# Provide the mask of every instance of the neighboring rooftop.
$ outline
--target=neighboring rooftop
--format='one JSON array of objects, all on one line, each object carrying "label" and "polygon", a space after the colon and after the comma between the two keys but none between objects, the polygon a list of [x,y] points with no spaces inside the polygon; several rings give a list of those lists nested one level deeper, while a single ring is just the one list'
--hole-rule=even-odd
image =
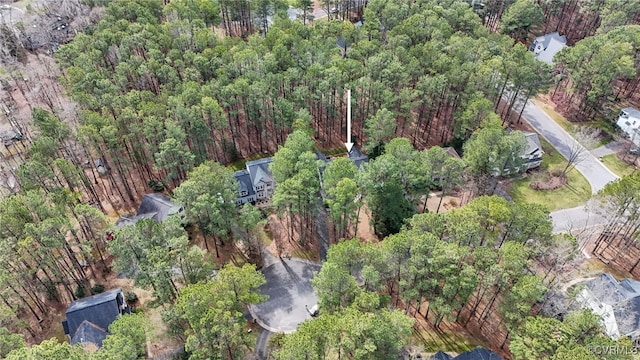
[{"label": "neighboring rooftop", "polygon": [[86,343],[94,344],[98,347],[101,347],[104,340],[108,334],[106,330],[100,327],[89,321],[84,320],[77,329],[73,335],[70,340],[71,344],[88,344]]},{"label": "neighboring rooftop", "polygon": [[563,49],[566,45],[566,36],[560,36],[558,32],[553,32],[536,38],[529,49],[534,52],[536,56],[539,60],[551,65],[554,63],[553,60],[554,56]]},{"label": "neighboring rooftop", "polygon": [[180,205],[173,203],[169,197],[161,193],[148,193],[150,194],[145,194],[137,211],[136,215],[125,214],[116,221],[116,227],[122,227],[128,225],[134,224],[138,221],[144,219],[152,219],[159,222],[165,221],[170,216],[180,212],[182,208]]},{"label": "neighboring rooftop", "polygon": [[359,148],[354,145],[351,150],[348,154],[348,158],[358,167],[360,167],[363,163],[368,162],[368,156],[362,153],[359,149]]},{"label": "neighboring rooftop", "polygon": [[526,154],[530,155],[539,150],[543,150],[539,139],[538,134],[531,132],[523,131],[523,135],[524,134],[527,141],[528,147],[526,151]]},{"label": "neighboring rooftop", "polygon": [[582,304],[588,307],[595,313],[601,316],[607,334],[613,338],[617,338],[621,335],[625,335],[633,338],[640,335],[640,282],[633,279],[624,279],[618,282],[611,274],[604,273],[599,276],[584,283],[585,288],[579,297]]},{"label": "neighboring rooftop", "polygon": [[630,117],[637,119],[640,119],[640,111],[632,107],[626,107],[621,110],[621,115],[623,115],[622,112]]},{"label": "neighboring rooftop", "polygon": [[109,291],[84,298],[75,301],[70,304],[66,312],[66,317],[62,323],[65,334],[69,336],[71,344],[80,343],[84,345],[89,344],[93,344],[99,348],[108,333],[107,329],[120,315],[128,311],[121,289],[114,289]]},{"label": "neighboring rooftop", "polygon": [[469,351],[465,352],[458,355],[454,357],[442,351],[439,351],[430,357],[430,360],[503,360],[498,354],[486,348],[479,347]]},{"label": "neighboring rooftop", "polygon": [[249,173],[247,170],[243,169],[243,170],[236,171],[234,175],[239,184],[238,190],[241,192],[246,192],[248,197],[249,196],[255,194],[255,192],[252,185],[251,178]]},{"label": "neighboring rooftop", "polygon": [[80,299],[73,301],[69,306],[66,312],[67,314],[90,307],[110,301],[116,299],[117,295],[123,291],[119,288],[111,290],[102,293]]},{"label": "neighboring rooftop", "polygon": [[269,164],[273,161],[272,157],[268,157],[262,159],[250,161],[246,163],[246,167],[249,173],[252,180],[254,186],[257,186],[261,181],[266,182],[273,182],[272,174],[269,168]]}]

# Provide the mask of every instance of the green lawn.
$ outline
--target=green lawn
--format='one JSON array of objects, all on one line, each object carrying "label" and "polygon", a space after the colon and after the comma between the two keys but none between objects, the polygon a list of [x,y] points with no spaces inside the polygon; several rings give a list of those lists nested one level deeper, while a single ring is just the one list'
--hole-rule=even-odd
[{"label": "green lawn", "polygon": [[632,174],[636,169],[631,165],[629,165],[619,160],[615,154],[611,154],[605,156],[601,158],[602,163],[614,173],[620,177]]},{"label": "green lawn", "polygon": [[562,169],[566,166],[567,160],[560,154],[547,142],[540,137],[541,144],[545,152],[539,172],[539,175],[530,175],[526,177],[512,181],[507,192],[517,202],[539,203],[544,205],[551,211],[578,206],[586,202],[591,196],[591,189],[587,180],[577,170],[573,169],[567,174],[568,178],[568,184],[556,190],[534,190],[529,187],[530,183],[546,173],[550,170],[555,169]]},{"label": "green lawn", "polygon": [[460,353],[471,350],[479,345],[476,341],[461,334],[456,334],[449,332],[437,332],[422,328],[418,329],[414,329],[414,332],[410,342],[422,346],[425,352],[430,353],[434,353],[438,351],[444,351]]}]

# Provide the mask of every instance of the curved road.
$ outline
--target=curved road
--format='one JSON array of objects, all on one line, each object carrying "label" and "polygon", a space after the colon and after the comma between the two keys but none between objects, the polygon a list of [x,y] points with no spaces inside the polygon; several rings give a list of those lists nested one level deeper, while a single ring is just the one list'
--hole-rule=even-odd
[{"label": "curved road", "polygon": [[[523,117],[531,126],[561,154],[567,159],[578,152],[580,155],[575,167],[588,181],[594,195],[608,183],[614,181],[619,178],[598,160],[599,159],[581,145],[532,101],[527,101],[523,113]],[[605,223],[605,218],[600,215],[587,211],[583,205],[574,208],[559,210],[551,213],[554,233],[583,229]]]},{"label": "curved road", "polygon": [[600,190],[608,183],[619,178],[605,166],[589,151],[583,147],[568,133],[561,127],[542,110],[531,101],[527,101],[523,114],[523,118],[546,140],[561,154],[567,159],[578,152],[580,152],[579,160],[576,164],[576,169],[582,173],[591,185],[592,193],[595,194]]}]

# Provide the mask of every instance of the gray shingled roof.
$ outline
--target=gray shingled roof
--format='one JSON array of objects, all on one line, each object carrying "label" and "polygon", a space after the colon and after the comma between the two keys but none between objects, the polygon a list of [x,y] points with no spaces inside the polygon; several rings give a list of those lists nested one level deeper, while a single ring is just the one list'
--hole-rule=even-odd
[{"label": "gray shingled roof", "polygon": [[636,119],[640,119],[640,111],[632,107],[627,107],[620,110],[622,111],[629,115],[631,117]]},{"label": "gray shingled roof", "polygon": [[604,273],[599,276],[585,283],[585,287],[602,303],[612,306],[615,318],[620,334],[629,334],[640,331],[640,282],[633,279],[625,279],[619,282],[610,274]]},{"label": "gray shingled roof", "polygon": [[111,290],[102,293],[80,299],[73,301],[68,308],[66,312],[67,314],[83,309],[97,305],[116,299],[117,295],[123,291],[119,288]]},{"label": "gray shingled roof", "polygon": [[152,219],[159,222],[165,221],[170,216],[180,212],[182,208],[180,205],[173,203],[169,197],[161,193],[148,193],[150,194],[145,194],[137,211],[136,215],[126,214],[120,217],[115,223],[116,227],[121,228],[121,227],[134,224],[138,221],[144,219]]},{"label": "gray shingled roof", "polygon": [[612,306],[620,302],[630,299],[639,295],[638,293],[628,291],[624,286],[623,288],[612,275],[607,273],[604,273],[599,276],[585,283],[586,288],[601,302]]},{"label": "gray shingled roof", "polygon": [[360,167],[363,163],[368,162],[368,156],[364,154],[360,151],[358,147],[354,146],[353,146],[351,150],[348,154],[348,158],[358,167]]},{"label": "gray shingled roof", "polygon": [[537,58],[542,61],[549,64],[553,64],[553,57],[566,46],[566,36],[560,36],[558,32],[553,32],[555,33],[550,33],[543,36],[537,37],[532,45],[531,50],[535,53]]},{"label": "gray shingled roof", "polygon": [[438,351],[438,352],[431,356],[430,359],[431,360],[452,360],[453,358],[452,356],[442,351]]},{"label": "gray shingled roof", "polygon": [[103,340],[104,340],[108,334],[106,330],[86,320],[84,320],[77,329],[71,338],[71,344],[77,344],[92,343],[101,348]]},{"label": "gray shingled roof", "polygon": [[249,172],[246,170],[239,170],[241,171],[236,171],[234,175],[239,184],[238,190],[241,191],[245,191],[247,192],[247,196],[253,195],[256,193],[255,192],[252,185],[251,178]]},{"label": "gray shingled roof", "polygon": [[271,157],[261,159],[247,162],[246,167],[249,172],[251,178],[254,186],[257,186],[261,180],[265,182],[273,182],[272,174],[269,168],[269,164],[273,161]]},{"label": "gray shingled roof", "polygon": [[542,150],[542,148],[541,144],[539,140],[538,134],[531,132],[522,131],[527,141],[528,148],[527,146],[526,154],[532,154],[537,150]]},{"label": "gray shingled roof", "polygon": [[465,352],[459,355],[451,360],[503,360],[498,354],[492,351],[485,348],[478,347],[471,351]]},{"label": "gray shingled roof", "polygon": [[161,193],[152,193],[144,195],[136,216],[139,216],[147,214],[155,214],[151,217],[157,221],[164,221],[170,216],[180,211],[181,206],[173,203],[169,197]]},{"label": "gray shingled roof", "polygon": [[101,343],[99,329],[108,329],[109,325],[120,316],[122,307],[124,300],[121,289],[114,289],[109,291],[81,299],[75,301],[71,303],[66,312],[66,318],[63,322],[63,326],[66,334],[73,338],[78,342],[87,341],[92,342],[99,346]]}]

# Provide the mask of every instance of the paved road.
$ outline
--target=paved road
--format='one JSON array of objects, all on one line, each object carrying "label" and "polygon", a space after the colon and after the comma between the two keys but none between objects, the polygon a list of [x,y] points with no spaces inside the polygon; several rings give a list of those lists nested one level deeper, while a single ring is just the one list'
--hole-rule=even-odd
[{"label": "paved road", "polygon": [[527,101],[523,114],[524,119],[561,154],[568,159],[576,149],[583,149],[576,167],[576,169],[582,173],[591,185],[592,193],[595,194],[608,183],[619,178],[614,174],[599,161],[597,157],[585,149],[569,134],[544,112],[531,101]]},{"label": "paved road", "polygon": [[579,206],[574,208],[564,209],[552,212],[551,216],[553,224],[553,233],[572,232],[579,230],[583,231],[599,225],[605,224],[607,221],[603,216],[586,210],[584,206]]},{"label": "paved road", "polygon": [[[576,153],[577,148],[582,152],[575,168],[582,173],[588,181],[594,195],[608,183],[615,180],[619,177],[613,173],[598,160],[598,156],[602,156],[614,151],[606,147],[597,149],[591,152],[582,147],[576,140],[552,119],[541,109],[531,101],[527,101],[523,114],[523,118],[562,155],[567,158]],[[574,208],[559,210],[551,213],[554,233],[585,229],[605,223],[606,219],[600,215],[587,211],[583,205]],[[613,142],[611,147],[619,146]]]},{"label": "paved road", "polygon": [[262,269],[266,279],[266,284],[260,287],[259,292],[269,297],[267,301],[250,306],[249,310],[260,326],[272,332],[292,333],[296,329],[299,323],[311,318],[304,305],[311,307],[318,301],[310,282],[315,272],[320,271],[321,265],[297,259],[278,261]]}]

